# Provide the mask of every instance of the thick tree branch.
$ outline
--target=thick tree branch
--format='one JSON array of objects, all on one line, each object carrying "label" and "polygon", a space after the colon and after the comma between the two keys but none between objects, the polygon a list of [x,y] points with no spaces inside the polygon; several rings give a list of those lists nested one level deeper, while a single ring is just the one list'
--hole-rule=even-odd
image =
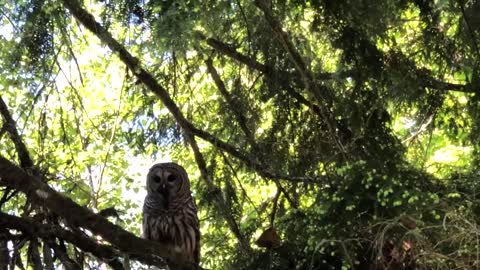
[{"label": "thick tree branch", "polygon": [[25,218],[22,218],[10,215],[0,212],[0,226],[4,228],[13,229],[20,231],[32,237],[38,237],[44,239],[46,244],[57,238],[62,239],[72,244],[86,252],[89,252],[101,260],[108,263],[112,266],[118,265],[122,269],[122,264],[116,259],[120,256],[120,252],[111,247],[97,243],[93,240],[85,235],[69,231],[56,225],[48,224],[41,224]]},{"label": "thick tree branch", "polygon": [[44,265],[44,269],[47,270],[52,270],[56,269],[54,267],[53,256],[52,251],[48,243],[44,242],[43,244],[42,251]]},{"label": "thick tree branch", "polygon": [[193,269],[191,262],[186,261],[184,254],[176,253],[170,248],[160,243],[139,238],[120,227],[111,223],[103,217],[92,212],[88,209],[80,206],[68,198],[61,195],[46,184],[42,182],[39,177],[29,175],[6,159],[0,155],[0,178],[3,183],[26,194],[27,198],[44,206],[63,218],[70,224],[90,230],[94,234],[100,236],[124,253],[145,263],[152,265],[164,266],[163,258],[167,259],[169,266],[173,269]]},{"label": "thick tree branch", "polygon": [[16,123],[12,117],[5,102],[0,95],[0,113],[3,117],[4,121],[4,125],[1,129],[5,128],[8,133],[9,133],[12,140],[15,146],[18,156],[20,160],[20,164],[22,168],[33,168],[33,162],[30,156],[26,146],[23,142],[19,133],[16,127]]}]

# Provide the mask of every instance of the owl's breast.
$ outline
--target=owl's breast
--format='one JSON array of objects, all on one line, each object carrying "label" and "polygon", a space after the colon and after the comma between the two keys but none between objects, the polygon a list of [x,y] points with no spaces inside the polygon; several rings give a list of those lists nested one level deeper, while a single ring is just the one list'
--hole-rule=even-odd
[{"label": "owl's breast", "polygon": [[181,212],[163,211],[165,212],[148,214],[144,215],[144,228],[147,227],[150,232],[148,239],[155,240],[162,242],[168,242],[172,244],[178,243],[183,239],[184,235],[183,235],[186,228],[191,223],[186,220],[189,217]]},{"label": "owl's breast", "polygon": [[147,239],[158,241],[165,244],[171,245],[173,249],[178,249],[193,254],[197,247],[199,239],[198,222],[196,215],[192,214],[189,208],[188,208],[175,212],[170,212],[144,213],[143,218],[143,223],[144,237]]}]

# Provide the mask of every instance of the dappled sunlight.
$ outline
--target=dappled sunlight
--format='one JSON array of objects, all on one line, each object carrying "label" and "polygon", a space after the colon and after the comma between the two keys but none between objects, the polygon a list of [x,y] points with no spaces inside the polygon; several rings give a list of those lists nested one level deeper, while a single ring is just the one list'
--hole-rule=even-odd
[{"label": "dappled sunlight", "polygon": [[[358,269],[399,270],[428,269],[473,269],[479,265],[478,224],[479,217],[480,111],[478,96],[479,21],[480,5],[474,1],[252,1],[117,1],[36,1],[6,1],[0,8],[0,251],[0,264],[19,269],[162,269],[181,270],[218,269],[300,270],[321,269],[341,270]],[[159,166],[146,179],[152,165],[171,161],[181,166]]]}]

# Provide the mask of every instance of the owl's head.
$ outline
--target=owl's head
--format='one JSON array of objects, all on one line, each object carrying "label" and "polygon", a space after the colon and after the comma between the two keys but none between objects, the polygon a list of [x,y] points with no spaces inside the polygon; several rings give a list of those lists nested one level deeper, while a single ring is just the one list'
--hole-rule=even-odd
[{"label": "owl's head", "polygon": [[190,196],[190,185],[187,173],[183,167],[175,163],[158,163],[151,167],[147,176],[147,190],[149,195],[156,197],[164,201],[166,208],[173,203],[180,201]]}]

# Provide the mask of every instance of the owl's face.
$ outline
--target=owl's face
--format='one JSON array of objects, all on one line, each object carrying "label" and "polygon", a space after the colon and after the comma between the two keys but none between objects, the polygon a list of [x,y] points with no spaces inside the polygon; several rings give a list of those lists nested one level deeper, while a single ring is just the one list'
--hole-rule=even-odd
[{"label": "owl's face", "polygon": [[176,200],[181,199],[185,194],[189,195],[190,191],[188,176],[182,167],[174,163],[161,163],[153,165],[147,176],[147,190],[149,195],[156,197],[163,202],[165,209]]}]

